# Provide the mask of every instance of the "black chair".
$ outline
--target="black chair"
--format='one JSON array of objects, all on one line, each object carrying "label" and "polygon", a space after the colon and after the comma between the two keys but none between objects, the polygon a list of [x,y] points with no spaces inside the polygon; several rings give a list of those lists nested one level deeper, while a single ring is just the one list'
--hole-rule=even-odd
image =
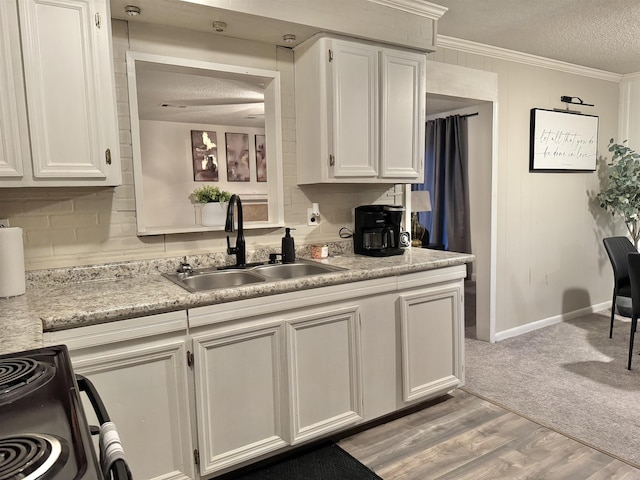
[{"label": "black chair", "polygon": [[609,338],[612,338],[615,310],[616,312],[616,301],[618,296],[625,297],[631,297],[631,290],[629,277],[628,258],[628,253],[637,253],[637,250],[627,237],[611,237],[602,239],[612,265],[614,276],[613,296],[611,310],[611,317]]},{"label": "black chair", "polygon": [[628,267],[630,280],[632,304],[632,318],[630,335],[630,339],[628,359],[628,369],[631,370],[632,355],[634,339],[638,318],[640,315],[640,253],[628,253]]}]

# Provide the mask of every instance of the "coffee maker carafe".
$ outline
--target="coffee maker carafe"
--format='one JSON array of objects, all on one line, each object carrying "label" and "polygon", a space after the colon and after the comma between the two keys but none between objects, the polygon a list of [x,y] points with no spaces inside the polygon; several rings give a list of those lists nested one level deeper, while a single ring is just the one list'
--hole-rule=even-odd
[{"label": "coffee maker carafe", "polygon": [[405,252],[400,246],[400,236],[402,215],[404,207],[396,205],[363,205],[355,208],[354,253],[371,256],[383,256],[400,255]]}]

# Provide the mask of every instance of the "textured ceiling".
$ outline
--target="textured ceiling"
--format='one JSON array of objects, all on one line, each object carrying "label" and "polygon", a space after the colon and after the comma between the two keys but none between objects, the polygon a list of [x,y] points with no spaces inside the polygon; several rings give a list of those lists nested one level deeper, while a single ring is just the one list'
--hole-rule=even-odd
[{"label": "textured ceiling", "polygon": [[620,74],[640,72],[640,0],[428,0],[432,3],[444,6],[449,9],[438,22],[438,34],[467,40]]},{"label": "textured ceiling", "polygon": [[264,86],[270,79],[245,75],[202,70],[189,69],[149,63],[138,61],[136,65],[136,79],[139,119],[144,120],[152,120],[237,126],[264,128]]},{"label": "textured ceiling", "polygon": [[[427,0],[449,8],[438,22],[438,34],[457,39],[462,39],[619,74],[640,72],[640,0]],[[296,44],[311,36],[316,31],[308,27],[261,19],[193,4],[187,9],[174,0],[111,0],[111,13],[114,18],[132,20],[124,14],[124,6],[133,3],[141,7],[144,14],[133,21],[149,22],[210,32],[212,18],[224,19],[229,25],[224,35],[241,37],[274,44],[282,44],[283,33],[294,33],[297,37]],[[252,100],[244,99],[218,103],[233,103],[237,105],[205,105],[204,98],[210,98],[212,94],[203,92],[202,78],[182,78],[176,84],[172,75],[148,74],[144,78],[150,90],[139,99],[141,114],[146,118],[179,121],[195,118],[197,122],[209,123],[212,109],[217,110],[219,115],[235,115],[234,119],[224,117],[230,123],[259,122],[263,119]],[[451,99],[430,98],[428,102],[427,112],[434,113],[467,106],[463,101],[451,106]],[[239,96],[237,91],[233,94],[226,94],[235,98]],[[159,107],[163,103],[169,103],[168,107]],[[251,95],[255,95],[254,89],[250,88]]]},{"label": "textured ceiling", "polygon": [[[447,11],[438,22],[439,34],[548,58],[619,74],[640,72],[640,0],[428,0],[429,2],[447,7]],[[188,8],[174,0],[110,0],[112,17],[122,19],[130,19],[124,13],[124,6],[131,3],[141,7],[143,14],[134,21],[157,23],[210,32],[212,19],[225,19],[229,29],[223,34],[283,45],[282,34],[291,33],[297,36],[296,45],[316,32],[311,28],[217,9],[191,3]]]}]

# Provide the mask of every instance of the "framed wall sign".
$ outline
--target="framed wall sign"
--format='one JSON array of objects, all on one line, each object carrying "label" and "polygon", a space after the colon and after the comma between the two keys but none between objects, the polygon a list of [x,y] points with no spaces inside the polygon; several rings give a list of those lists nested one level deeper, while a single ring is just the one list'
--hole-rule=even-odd
[{"label": "framed wall sign", "polygon": [[227,181],[232,182],[250,182],[249,146],[249,135],[246,133],[225,133],[226,143],[227,167]]},{"label": "framed wall sign", "polygon": [[258,182],[267,182],[267,171],[266,148],[265,142],[266,138],[265,135],[255,135],[256,168],[256,176]]},{"label": "framed wall sign", "polygon": [[531,110],[530,123],[530,171],[596,171],[598,128],[599,117],[564,111],[539,109],[535,108]]},{"label": "framed wall sign", "polygon": [[192,154],[193,175],[194,181],[219,181],[217,142],[216,131],[209,131],[191,130]]}]

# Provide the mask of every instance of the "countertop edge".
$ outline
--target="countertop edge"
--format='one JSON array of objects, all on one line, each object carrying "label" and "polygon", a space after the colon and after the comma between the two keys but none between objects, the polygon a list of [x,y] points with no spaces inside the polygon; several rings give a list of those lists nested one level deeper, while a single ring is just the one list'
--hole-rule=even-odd
[{"label": "countertop edge", "polygon": [[190,293],[159,274],[104,281],[90,281],[50,286],[31,285],[23,296],[0,300],[3,304],[3,319],[0,323],[0,354],[42,347],[43,332],[50,332],[144,316],[296,291],[394,276],[466,264],[473,261],[474,255],[421,249],[410,249],[405,255],[394,257],[365,257],[357,255],[336,256],[318,262],[341,267],[347,270],[295,279],[274,281],[235,288],[195,293]]}]

